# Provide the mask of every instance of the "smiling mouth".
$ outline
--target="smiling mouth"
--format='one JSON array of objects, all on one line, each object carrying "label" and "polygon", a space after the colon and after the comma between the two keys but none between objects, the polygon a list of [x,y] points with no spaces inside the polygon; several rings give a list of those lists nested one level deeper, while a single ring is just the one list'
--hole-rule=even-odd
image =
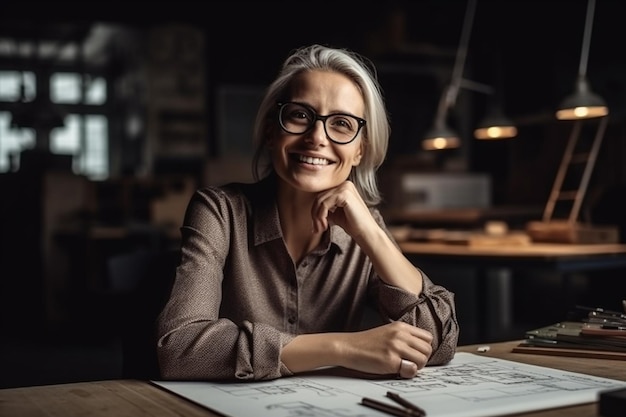
[{"label": "smiling mouth", "polygon": [[323,158],[314,157],[310,157],[302,155],[297,155],[296,159],[300,162],[302,162],[313,165],[328,165],[332,163],[330,160]]}]

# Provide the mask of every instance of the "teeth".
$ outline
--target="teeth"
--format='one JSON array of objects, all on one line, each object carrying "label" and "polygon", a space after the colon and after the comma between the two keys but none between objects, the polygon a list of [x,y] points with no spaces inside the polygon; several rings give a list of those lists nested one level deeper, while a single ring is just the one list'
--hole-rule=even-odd
[{"label": "teeth", "polygon": [[328,159],[321,158],[307,157],[303,155],[299,155],[299,161],[309,163],[307,164],[320,165],[328,165],[329,163]]}]

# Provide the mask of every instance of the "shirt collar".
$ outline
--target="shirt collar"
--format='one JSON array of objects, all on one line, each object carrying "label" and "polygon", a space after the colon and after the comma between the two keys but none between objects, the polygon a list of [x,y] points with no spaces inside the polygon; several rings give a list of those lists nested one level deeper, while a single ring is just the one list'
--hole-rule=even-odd
[{"label": "shirt collar", "polygon": [[[251,203],[254,235],[254,246],[259,245],[277,239],[282,238],[282,233],[276,200],[276,179],[274,174],[262,179],[258,185],[249,188],[250,191],[248,197]],[[351,242],[350,236],[339,226],[334,225],[323,235],[321,248],[325,251],[329,249],[331,245],[336,246],[340,252],[343,252]]]}]

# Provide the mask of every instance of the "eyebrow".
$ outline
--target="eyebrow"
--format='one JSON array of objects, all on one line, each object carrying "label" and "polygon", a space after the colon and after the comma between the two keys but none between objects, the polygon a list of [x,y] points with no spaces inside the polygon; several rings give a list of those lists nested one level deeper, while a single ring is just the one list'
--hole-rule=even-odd
[{"label": "eyebrow", "polygon": [[[335,110],[337,111],[332,111],[324,115],[348,115],[362,119],[366,118],[363,116],[359,116],[351,112],[342,110]],[[307,103],[301,101],[295,100],[286,100],[286,101],[302,105],[303,106],[308,108],[314,112],[319,115],[322,115],[315,107]]]}]

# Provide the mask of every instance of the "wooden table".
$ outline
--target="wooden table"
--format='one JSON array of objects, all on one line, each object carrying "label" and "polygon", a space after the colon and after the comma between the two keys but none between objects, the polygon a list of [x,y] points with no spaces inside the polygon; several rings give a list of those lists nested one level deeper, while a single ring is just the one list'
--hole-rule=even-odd
[{"label": "wooden table", "polygon": [[418,257],[444,260],[448,262],[469,262],[473,265],[513,266],[526,266],[531,265],[544,266],[548,265],[563,272],[590,269],[597,269],[621,267],[626,267],[626,244],[561,244],[535,243],[528,245],[508,245],[474,246],[439,243],[430,243],[406,241],[399,244],[404,253]]},{"label": "wooden table", "polygon": [[[126,417],[165,417],[169,416],[204,417],[214,417],[219,415],[209,410],[153,385],[149,381],[129,380],[108,380],[104,381],[87,382],[5,389],[0,390],[0,417]],[[626,381],[626,362],[618,360],[598,359],[586,359],[515,353],[510,352],[519,340],[490,344],[490,350],[482,355],[576,372]],[[581,405],[522,414],[526,417],[586,417],[597,416],[597,403]],[[458,351],[476,353],[478,345],[459,346]]]},{"label": "wooden table", "polygon": [[[525,245],[470,246],[462,244],[404,241],[399,244],[404,253],[415,265],[424,269],[433,279],[457,293],[458,316],[466,335],[471,333],[469,340],[463,340],[464,344],[485,341],[507,340],[519,336],[508,334],[514,325],[512,315],[514,275],[542,274],[554,274],[559,276],[561,284],[556,293],[550,295],[555,311],[562,312],[562,316],[548,318],[540,325],[550,325],[549,321],[563,321],[568,310],[572,308],[576,292],[575,281],[578,275],[592,271],[626,268],[626,244],[560,244],[536,243]],[[536,300],[526,300],[531,304]]]}]

